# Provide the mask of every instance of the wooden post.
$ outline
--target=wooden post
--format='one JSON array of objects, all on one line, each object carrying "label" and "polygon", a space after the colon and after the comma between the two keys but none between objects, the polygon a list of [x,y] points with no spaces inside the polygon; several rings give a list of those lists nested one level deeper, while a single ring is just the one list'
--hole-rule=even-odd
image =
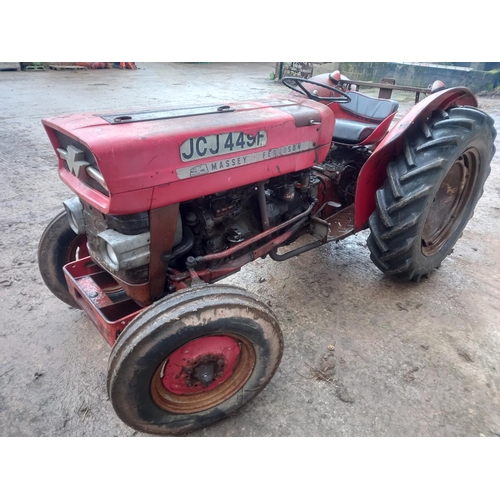
[{"label": "wooden post", "polygon": [[[390,99],[392,95],[392,89],[380,88],[378,97],[381,98],[386,99]],[[395,79],[387,77],[381,80],[381,83],[395,85]]]}]

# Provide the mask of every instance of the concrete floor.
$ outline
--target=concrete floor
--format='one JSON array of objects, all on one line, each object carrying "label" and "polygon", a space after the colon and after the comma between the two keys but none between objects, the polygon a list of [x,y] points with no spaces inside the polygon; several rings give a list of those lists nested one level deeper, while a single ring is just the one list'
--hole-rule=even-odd
[{"label": "concrete floor", "polygon": [[[371,262],[366,244],[367,232],[279,264],[268,259],[250,264],[225,282],[245,287],[270,303],[281,324],[285,340],[285,352],[278,372],[264,391],[232,417],[193,434],[203,436],[500,436],[500,223],[500,174],[497,154],[483,196],[463,236],[437,273],[420,283],[398,284],[384,277]],[[61,202],[72,195],[58,178],[55,155],[41,125],[42,117],[80,111],[125,110],[160,107],[169,103],[187,104],[258,98],[288,90],[269,79],[274,64],[138,64],[138,71],[100,70],[80,72],[0,72],[0,303],[0,436],[140,436],[117,419],[107,398],[105,382],[109,347],[82,312],[68,307],[51,295],[40,278],[36,261],[38,240],[48,222],[62,209]],[[311,367],[319,367],[327,354],[335,364],[335,384],[317,380]],[[480,105],[500,123],[500,99],[481,98]],[[409,99],[401,104],[401,112],[412,106]]]}]

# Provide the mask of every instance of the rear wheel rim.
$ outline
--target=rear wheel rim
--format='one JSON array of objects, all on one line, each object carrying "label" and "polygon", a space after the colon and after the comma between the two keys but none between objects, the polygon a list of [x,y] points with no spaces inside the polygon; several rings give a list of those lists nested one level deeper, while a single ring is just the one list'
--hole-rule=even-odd
[{"label": "rear wheel rim", "polygon": [[[162,409],[171,413],[188,414],[200,412],[218,406],[238,392],[247,381],[252,373],[256,362],[256,356],[252,344],[247,340],[235,334],[229,333],[201,337],[185,344],[174,351],[159,365],[153,376],[151,384],[151,396],[156,405]],[[192,351],[196,351],[196,355],[190,356]]]},{"label": "rear wheel rim", "polygon": [[461,221],[473,195],[480,164],[480,159],[478,151],[471,147],[459,156],[447,173],[440,186],[434,198],[424,224],[421,238],[422,242],[422,253],[427,256],[431,256],[439,252],[453,234]]}]

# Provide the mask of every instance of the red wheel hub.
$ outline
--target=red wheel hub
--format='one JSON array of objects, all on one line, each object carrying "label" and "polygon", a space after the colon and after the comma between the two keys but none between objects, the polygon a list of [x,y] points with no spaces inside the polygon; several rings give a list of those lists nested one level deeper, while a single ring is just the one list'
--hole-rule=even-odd
[{"label": "red wheel hub", "polygon": [[229,336],[208,336],[191,341],[172,353],[163,366],[160,374],[163,385],[167,390],[175,394],[182,395],[194,394],[205,391],[210,391],[225,382],[232,374],[238,362],[240,354],[240,347],[238,342]]}]

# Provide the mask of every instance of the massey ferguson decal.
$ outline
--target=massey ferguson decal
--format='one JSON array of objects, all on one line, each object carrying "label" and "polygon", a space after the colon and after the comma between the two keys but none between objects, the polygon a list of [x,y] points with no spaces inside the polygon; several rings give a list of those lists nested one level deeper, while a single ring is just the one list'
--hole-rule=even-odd
[{"label": "massey ferguson decal", "polygon": [[215,172],[255,163],[280,156],[290,155],[296,153],[303,152],[314,148],[313,141],[305,141],[307,142],[298,143],[285,146],[247,155],[244,155],[222,160],[217,160],[194,166],[177,169],[177,174],[180,179],[186,179],[192,177],[209,174]]},{"label": "massey ferguson decal", "polygon": [[234,132],[191,138],[187,140],[181,145],[180,150],[181,159],[184,162],[222,155],[237,151],[252,149],[267,145],[267,135],[265,131],[258,131],[255,135],[242,132]]}]

